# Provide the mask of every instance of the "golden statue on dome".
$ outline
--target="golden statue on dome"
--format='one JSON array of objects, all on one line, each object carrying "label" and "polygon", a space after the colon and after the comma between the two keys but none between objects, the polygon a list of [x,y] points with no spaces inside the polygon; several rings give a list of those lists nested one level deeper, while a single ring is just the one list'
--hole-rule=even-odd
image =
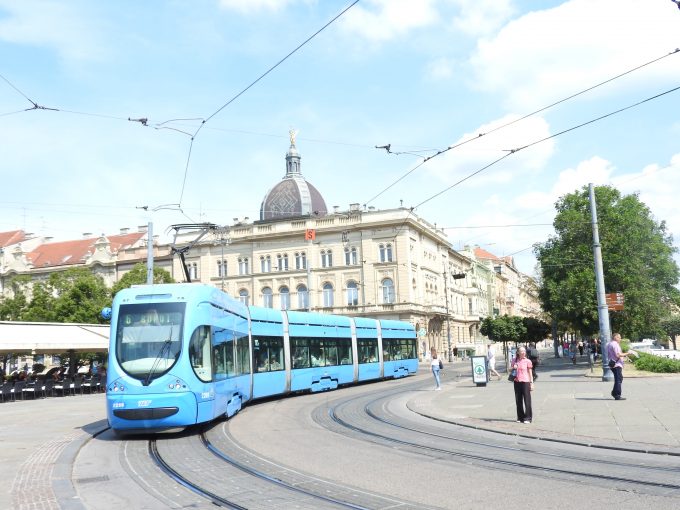
[{"label": "golden statue on dome", "polygon": [[291,128],[289,131],[289,134],[291,147],[295,147],[295,139],[298,133],[298,131]]}]

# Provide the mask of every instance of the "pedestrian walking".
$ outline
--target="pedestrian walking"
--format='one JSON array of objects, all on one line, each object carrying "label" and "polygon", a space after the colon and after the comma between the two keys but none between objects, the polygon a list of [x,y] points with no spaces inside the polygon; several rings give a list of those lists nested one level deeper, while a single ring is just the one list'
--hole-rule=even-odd
[{"label": "pedestrian walking", "polygon": [[623,372],[624,362],[625,358],[629,356],[630,353],[623,353],[620,346],[621,336],[619,333],[615,333],[612,337],[612,341],[607,344],[607,353],[609,361],[609,365],[614,375],[614,386],[611,395],[616,400],[625,400],[625,397],[621,396],[622,392]]},{"label": "pedestrian walking", "polygon": [[[492,345],[488,343],[487,348],[487,367],[489,374],[492,373],[496,375],[499,381],[501,378],[500,374],[495,370],[495,351]],[[489,379],[490,381],[490,374]]]},{"label": "pedestrian walking", "polygon": [[438,357],[436,349],[433,347],[431,350],[431,367],[435,380],[436,384],[435,391],[441,390],[440,377],[440,372],[442,363]]},{"label": "pedestrian walking", "polygon": [[526,347],[518,347],[517,356],[513,361],[512,368],[515,372],[514,383],[514,387],[517,415],[517,422],[531,423],[533,418],[532,413],[531,392],[534,388],[532,369],[532,362],[526,357]]}]

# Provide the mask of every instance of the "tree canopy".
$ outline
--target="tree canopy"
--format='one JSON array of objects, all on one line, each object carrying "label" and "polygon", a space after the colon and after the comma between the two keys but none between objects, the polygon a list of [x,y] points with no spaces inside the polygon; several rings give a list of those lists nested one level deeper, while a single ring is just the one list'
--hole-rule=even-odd
[{"label": "tree canopy", "polygon": [[[664,221],[656,222],[649,209],[636,194],[622,196],[618,190],[609,186],[595,187],[596,204],[606,292],[623,292],[625,300],[624,310],[610,313],[612,329],[634,339],[661,332],[661,319],[668,315],[670,303],[678,300],[678,291],[674,286],[678,283],[679,269],[673,258],[676,249]],[[563,196],[556,204],[557,214],[554,221],[555,235],[534,248],[541,270],[541,284],[539,295],[544,309],[556,320],[567,323],[583,334],[597,333],[599,327],[592,246],[593,242],[588,188],[584,187],[579,191]]]},{"label": "tree canopy", "polygon": [[[125,288],[129,288],[133,285],[139,285],[147,283],[147,269],[145,263],[138,263],[116,283],[114,285],[111,290],[111,295],[115,296],[117,292]],[[154,266],[153,271],[153,284],[170,283],[174,283],[174,280],[168,271],[158,267]]]},{"label": "tree canopy", "polygon": [[673,349],[677,351],[676,337],[680,335],[680,315],[671,315],[662,319],[661,323],[661,327],[665,334],[669,336],[673,344]]},{"label": "tree canopy", "polygon": [[491,340],[505,343],[510,342],[518,342],[526,339],[527,330],[521,317],[504,315],[499,317],[486,317],[481,323],[480,332]]}]

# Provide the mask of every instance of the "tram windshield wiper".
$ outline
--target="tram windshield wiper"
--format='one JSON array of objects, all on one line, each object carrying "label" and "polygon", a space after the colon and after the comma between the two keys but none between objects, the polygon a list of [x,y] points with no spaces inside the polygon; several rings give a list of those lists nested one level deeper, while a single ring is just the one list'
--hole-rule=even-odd
[{"label": "tram windshield wiper", "polygon": [[172,327],[171,325],[168,338],[164,341],[144,381],[142,385],[147,386],[150,384],[152,376],[160,365],[161,360],[165,358],[166,350],[169,355],[172,343]]}]

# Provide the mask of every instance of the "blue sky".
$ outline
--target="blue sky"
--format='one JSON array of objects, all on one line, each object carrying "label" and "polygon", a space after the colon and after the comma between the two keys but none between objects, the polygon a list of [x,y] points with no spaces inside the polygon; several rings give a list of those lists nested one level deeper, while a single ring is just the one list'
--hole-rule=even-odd
[{"label": "blue sky", "polygon": [[[415,212],[446,231],[455,249],[473,243],[499,255],[514,255],[519,268],[532,274],[534,262],[530,246],[550,236],[556,198],[591,182],[613,184],[625,193],[637,192],[658,220],[665,220],[676,239],[680,237],[680,90],[520,151],[430,200],[434,195],[517,148],[680,86],[680,52],[668,55],[680,46],[680,11],[669,0],[581,0],[559,1],[487,0],[362,0],[232,103],[216,113],[227,102],[353,2],[308,0],[88,1],[0,0],[0,90],[0,156],[3,192],[0,196],[0,231],[21,229],[63,240],[77,238],[85,232],[110,233],[151,222],[161,235],[170,224],[201,220],[230,225],[235,217],[257,219],[263,194],[284,175],[289,129],[296,129],[303,175],[322,192],[329,208],[357,203],[386,208],[419,206]],[[658,61],[578,97],[430,159],[377,198],[370,200],[429,156],[633,68],[664,56]],[[137,207],[181,203],[182,212],[164,209],[149,214]],[[189,158],[190,136],[209,117],[194,139]],[[127,118],[148,118],[146,127]],[[374,148],[388,143],[395,154]],[[61,111],[34,109],[31,102]]]}]

